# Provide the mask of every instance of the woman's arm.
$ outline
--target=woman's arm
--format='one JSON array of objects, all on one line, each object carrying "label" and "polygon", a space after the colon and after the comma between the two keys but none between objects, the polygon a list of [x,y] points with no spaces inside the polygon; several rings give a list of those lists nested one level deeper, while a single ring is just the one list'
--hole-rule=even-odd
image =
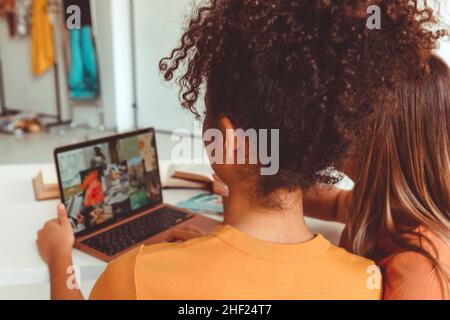
[{"label": "woman's arm", "polygon": [[446,293],[443,286],[442,280],[436,269],[430,261],[424,256],[415,252],[403,252],[389,257],[380,263],[382,269],[384,274],[384,300],[448,300],[450,297],[446,297]]},{"label": "woman's arm", "polygon": [[352,191],[346,191],[338,189],[337,188],[323,185],[320,185],[304,193],[304,211],[306,216],[313,218],[328,221],[347,223],[348,211],[351,201]]},{"label": "woman's arm", "polygon": [[49,262],[50,281],[51,287],[51,300],[85,300],[80,290],[76,276],[75,268],[72,261],[71,253],[62,253],[56,256],[54,261]]},{"label": "woman's arm", "polygon": [[75,240],[73,231],[64,205],[58,206],[58,218],[46,223],[43,229],[38,232],[37,244],[41,257],[48,265],[50,274],[51,288],[51,296],[52,300],[83,300],[84,298],[78,286],[75,272],[76,268],[73,265],[71,253]]}]

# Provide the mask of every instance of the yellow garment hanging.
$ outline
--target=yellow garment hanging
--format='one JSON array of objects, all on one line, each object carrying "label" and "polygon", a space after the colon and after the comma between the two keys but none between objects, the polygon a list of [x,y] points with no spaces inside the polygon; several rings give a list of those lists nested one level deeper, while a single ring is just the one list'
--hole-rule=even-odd
[{"label": "yellow garment hanging", "polygon": [[31,33],[32,49],[32,68],[35,76],[40,76],[54,65],[55,61],[55,56],[53,44],[53,40],[52,27],[50,22],[49,9],[49,0],[33,0],[32,11],[32,28]]}]

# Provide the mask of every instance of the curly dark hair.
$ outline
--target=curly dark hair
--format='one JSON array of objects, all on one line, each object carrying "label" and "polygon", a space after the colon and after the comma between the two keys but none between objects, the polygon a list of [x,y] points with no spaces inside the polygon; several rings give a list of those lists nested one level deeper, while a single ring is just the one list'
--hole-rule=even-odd
[{"label": "curly dark hair", "polygon": [[[241,129],[280,129],[280,171],[276,177],[261,178],[258,184],[262,192],[267,195],[278,189],[296,190],[309,188],[320,179],[325,169],[340,167],[351,145],[364,126],[365,118],[373,112],[373,108],[382,97],[385,89],[394,87],[399,80],[424,75],[427,71],[425,61],[444,31],[428,31],[437,21],[431,8],[420,8],[419,1],[393,0],[388,1],[338,0],[209,0],[207,4],[196,9],[181,40],[181,45],[172,51],[170,56],[161,60],[159,67],[167,81],[173,80],[176,72],[182,73],[177,79],[181,89],[182,106],[199,117],[198,103],[203,86],[207,86],[209,105],[207,114],[214,118],[225,116]],[[367,7],[375,2],[381,10],[382,30],[370,30],[367,26]]]}]

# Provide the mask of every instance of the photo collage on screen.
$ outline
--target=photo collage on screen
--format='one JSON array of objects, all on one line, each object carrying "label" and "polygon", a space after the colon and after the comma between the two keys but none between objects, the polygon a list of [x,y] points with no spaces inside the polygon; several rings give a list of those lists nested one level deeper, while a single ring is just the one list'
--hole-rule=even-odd
[{"label": "photo collage on screen", "polygon": [[75,233],[85,231],[129,214],[160,204],[162,199],[158,168],[154,132],[122,139],[117,141],[88,147],[82,149],[66,152],[58,155],[58,162],[61,175],[61,181],[67,208]]}]

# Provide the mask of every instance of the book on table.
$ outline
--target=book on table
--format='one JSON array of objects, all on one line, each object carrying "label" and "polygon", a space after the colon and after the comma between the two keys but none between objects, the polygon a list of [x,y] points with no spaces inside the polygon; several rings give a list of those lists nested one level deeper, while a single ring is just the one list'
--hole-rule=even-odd
[{"label": "book on table", "polygon": [[56,172],[56,169],[54,165],[47,165],[42,167],[38,174],[33,180],[33,185],[35,193],[35,197],[37,201],[52,200],[60,198],[60,194],[58,180]]}]

